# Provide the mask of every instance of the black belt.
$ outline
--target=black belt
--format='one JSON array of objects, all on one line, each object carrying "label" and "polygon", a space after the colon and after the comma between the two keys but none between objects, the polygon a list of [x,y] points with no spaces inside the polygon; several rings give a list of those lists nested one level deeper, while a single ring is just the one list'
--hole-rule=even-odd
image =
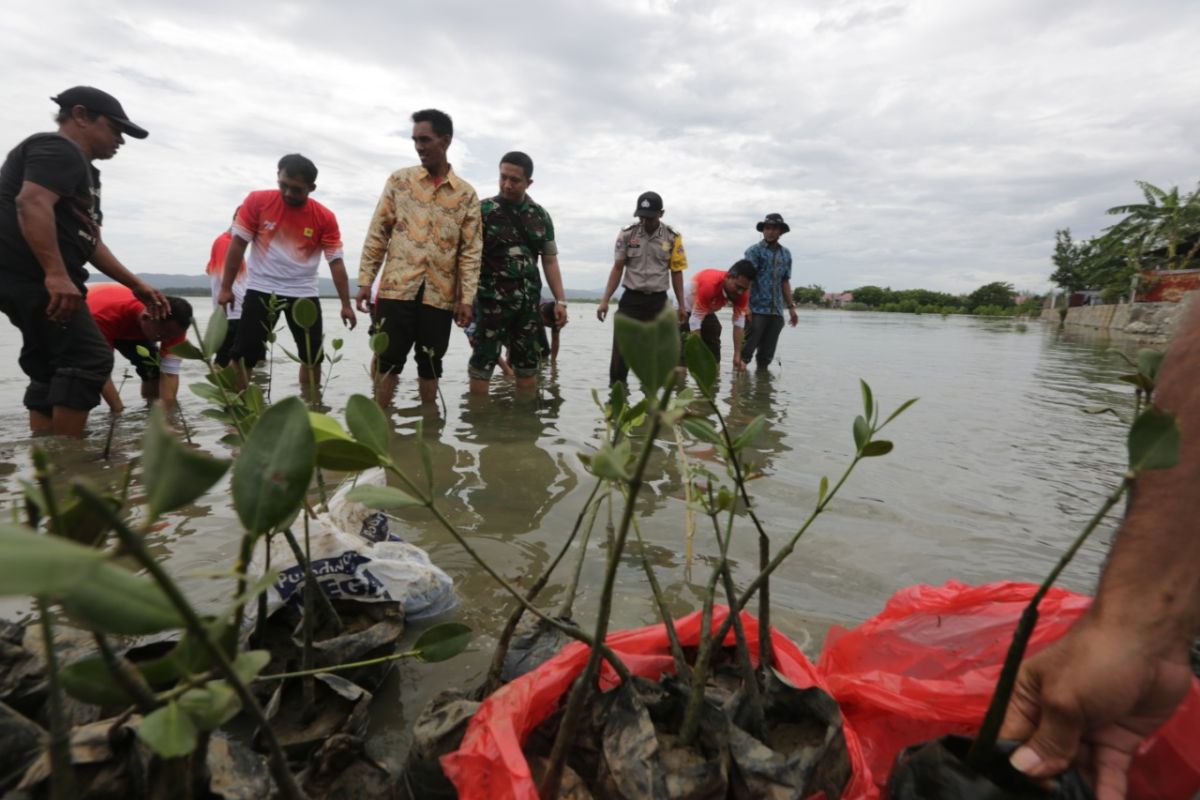
[{"label": "black belt", "polygon": [[627,287],[623,287],[625,292],[647,296],[664,295],[666,294],[666,290],[661,290],[652,292],[648,291],[633,289]]}]

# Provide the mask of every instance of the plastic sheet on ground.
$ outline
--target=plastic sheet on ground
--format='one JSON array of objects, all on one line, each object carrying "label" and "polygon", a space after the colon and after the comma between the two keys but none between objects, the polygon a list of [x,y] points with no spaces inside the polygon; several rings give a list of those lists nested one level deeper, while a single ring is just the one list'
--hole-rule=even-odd
[{"label": "plastic sheet on ground", "polygon": [[[454,608],[458,602],[450,577],[430,561],[428,554],[420,548],[405,542],[391,528],[395,523],[385,515],[346,498],[352,487],[367,484],[384,485],[386,476],[381,469],[361,473],[357,481],[343,485],[329,501],[329,510],[308,523],[312,567],[325,593],[332,599],[343,598],[365,602],[400,602],[404,607],[405,619],[410,622],[440,615]],[[304,572],[281,534],[272,541],[271,566],[280,570],[280,576],[267,591],[268,616],[288,603],[300,603],[305,579]],[[250,567],[251,575],[262,575],[265,570],[265,537],[258,541]],[[302,521],[292,529],[299,540],[303,541]]]},{"label": "plastic sheet on ground", "polygon": [[[839,704],[847,727],[855,732],[876,783],[884,785],[896,754],[907,746],[950,733],[969,734],[978,729],[994,689],[1017,620],[1037,587],[1027,583],[1001,582],[977,587],[950,581],[942,587],[912,586],[895,593],[880,614],[851,630],[831,628],[818,664],[820,675]],[[1200,683],[1193,680],[1192,690],[1171,720],[1141,746],[1130,771],[1130,800],[1190,800],[1200,785]],[[1039,606],[1040,616],[1026,656],[1032,655],[1063,635],[1089,605],[1091,598],[1061,589],[1051,589]],[[863,799],[880,797],[880,789],[873,786]]]},{"label": "plastic sheet on ground", "polygon": [[[443,769],[458,790],[461,800],[537,800],[536,787],[522,748],[529,734],[552,712],[586,665],[589,650],[576,641],[537,669],[504,686],[483,701],[470,724],[458,750],[441,758]],[[663,624],[612,633],[606,641],[634,674],[654,680],[675,671]],[[775,630],[771,632],[777,670],[799,689],[814,686],[826,687],[818,672],[793,642]],[[853,774],[843,798],[864,797],[872,786],[856,735],[847,728],[845,733]],[[700,634],[700,612],[695,612],[674,622],[682,646],[697,646]],[[759,626],[755,617],[743,612],[742,617],[752,655],[758,654]],[[599,680],[602,690],[615,686],[618,678],[604,662]],[[715,607],[713,624],[718,627],[729,614],[725,606]],[[724,643],[731,647],[734,642],[732,630]]]}]

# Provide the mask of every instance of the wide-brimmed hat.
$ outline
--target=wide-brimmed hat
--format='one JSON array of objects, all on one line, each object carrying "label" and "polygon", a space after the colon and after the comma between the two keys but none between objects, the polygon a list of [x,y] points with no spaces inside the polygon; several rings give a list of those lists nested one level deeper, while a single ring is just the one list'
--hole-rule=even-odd
[{"label": "wide-brimmed hat", "polygon": [[145,139],[149,133],[143,128],[130,121],[118,100],[110,94],[91,86],[77,86],[65,90],[57,96],[50,99],[61,107],[67,110],[79,104],[90,111],[107,117],[117,124],[124,133],[134,138]]},{"label": "wide-brimmed hat", "polygon": [[769,224],[781,227],[781,233],[786,233],[790,231],[790,226],[784,220],[781,214],[775,213],[768,213],[763,221],[757,222],[756,229],[758,232],[762,232],[765,226]]},{"label": "wide-brimmed hat", "polygon": [[648,191],[643,193],[638,197],[634,215],[640,217],[656,217],[663,209],[663,202],[661,196],[655,192]]}]

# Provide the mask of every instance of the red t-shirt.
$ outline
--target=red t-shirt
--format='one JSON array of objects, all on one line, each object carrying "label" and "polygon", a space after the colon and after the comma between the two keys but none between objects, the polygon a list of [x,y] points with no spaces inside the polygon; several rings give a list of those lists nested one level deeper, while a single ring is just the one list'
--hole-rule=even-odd
[{"label": "red t-shirt", "polygon": [[[704,317],[724,307],[729,301],[724,291],[723,285],[727,272],[719,269],[708,269],[697,273],[691,280],[686,299],[691,313],[690,328],[694,330],[698,329]],[[749,304],[749,292],[745,292],[733,302],[733,315],[735,327],[743,325],[748,314]]]},{"label": "red t-shirt", "polygon": [[[88,287],[86,303],[99,329],[111,348],[116,340],[146,341],[146,336],[141,327],[140,320],[145,307],[127,286],[115,283],[103,283]],[[169,348],[184,341],[187,337],[185,333],[164,342],[160,346],[162,371],[172,374],[178,374],[179,357],[167,355]]]},{"label": "red t-shirt", "polygon": [[262,190],[250,193],[242,203],[233,226],[233,234],[250,244],[247,257],[247,288],[266,293],[273,292],[282,297],[314,297],[318,295],[318,269],[322,252],[329,262],[343,257],[343,248],[335,215],[321,204],[310,198],[300,207],[287,205],[278,190]]}]

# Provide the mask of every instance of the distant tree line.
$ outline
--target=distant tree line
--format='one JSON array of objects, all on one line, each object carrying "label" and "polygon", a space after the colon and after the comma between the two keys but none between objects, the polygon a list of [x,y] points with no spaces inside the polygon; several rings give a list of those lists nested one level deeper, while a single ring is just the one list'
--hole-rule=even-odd
[{"label": "distant tree line", "polygon": [[1200,253],[1200,187],[1182,195],[1177,186],[1165,190],[1146,182],[1138,181],[1145,202],[1109,208],[1107,214],[1122,215],[1122,219],[1092,239],[1075,241],[1069,229],[1058,230],[1052,260],[1055,269],[1050,279],[1068,293],[1090,290],[1099,291],[1107,302],[1129,291],[1134,274],[1144,270],[1171,270],[1197,267]]},{"label": "distant tree line", "polygon": [[[871,285],[862,286],[849,290],[854,300],[841,307],[850,310],[868,310],[901,313],[936,314],[970,314],[994,316],[1013,316],[1040,313],[1044,297],[1033,295],[1027,296],[1017,303],[1017,293],[1011,283],[993,282],[984,285],[967,295],[958,295],[923,289],[907,289],[899,290]],[[798,304],[828,305],[822,287],[815,285],[793,290],[793,297]]]}]

